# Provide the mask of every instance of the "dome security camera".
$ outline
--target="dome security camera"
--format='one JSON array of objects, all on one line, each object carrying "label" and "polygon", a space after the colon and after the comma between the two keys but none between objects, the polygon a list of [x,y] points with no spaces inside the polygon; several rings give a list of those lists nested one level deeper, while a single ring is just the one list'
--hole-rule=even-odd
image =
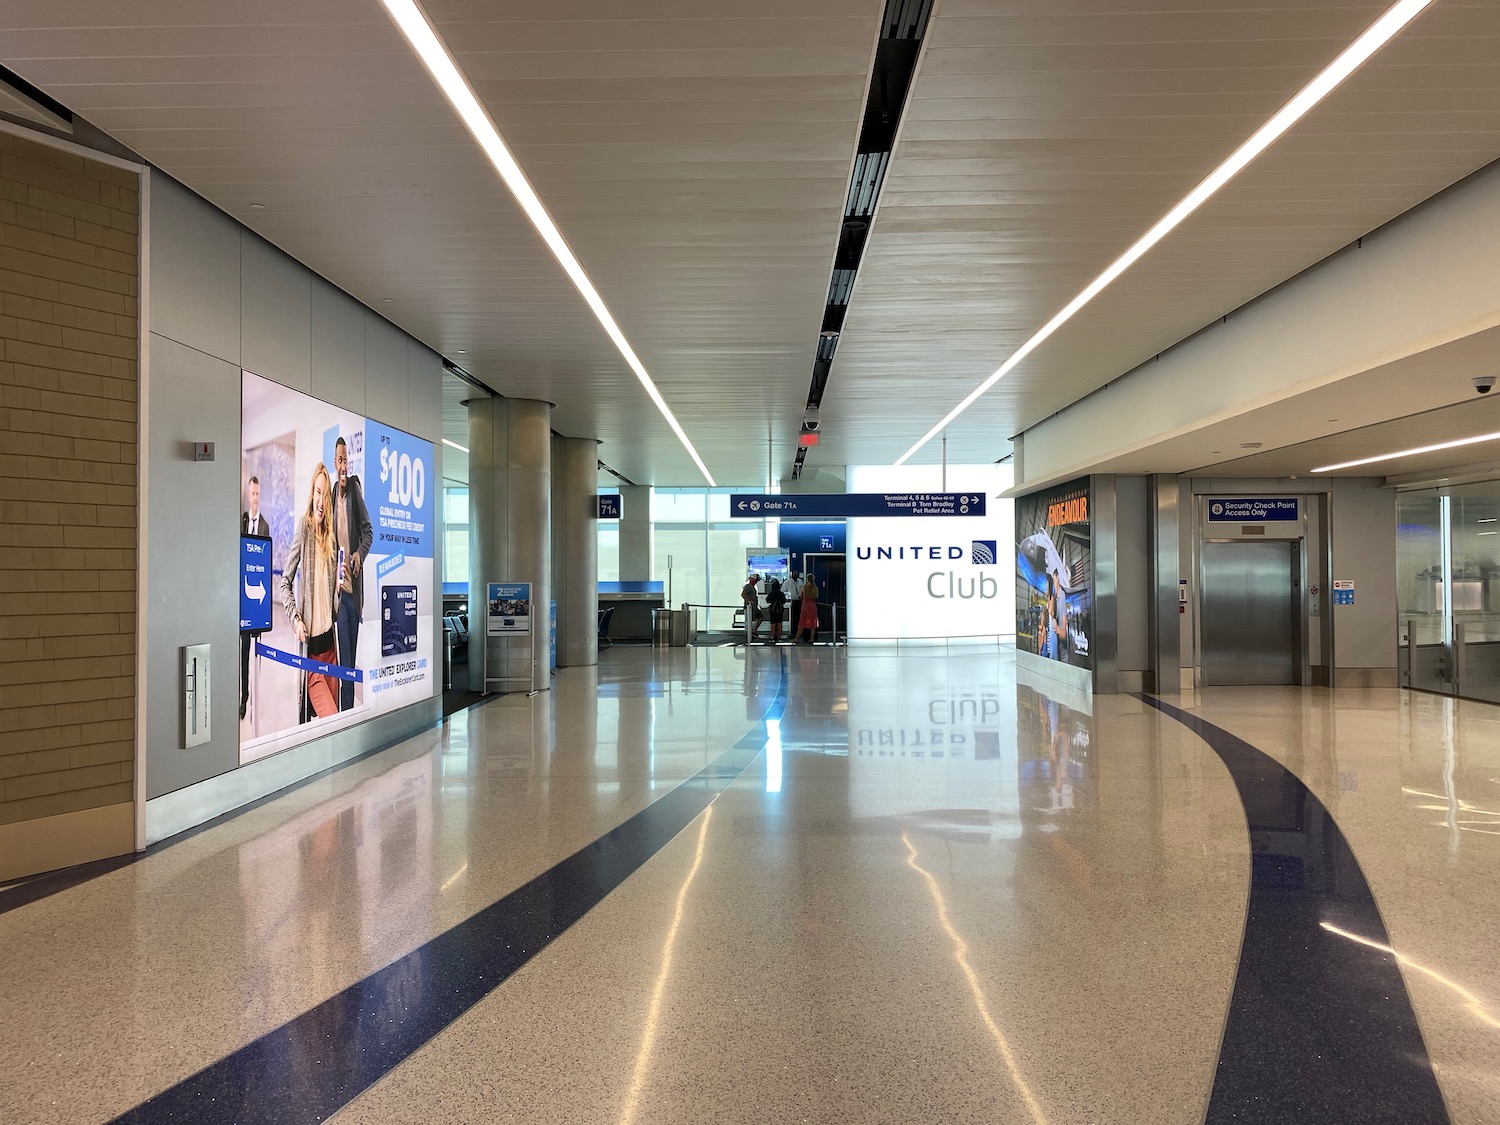
[{"label": "dome security camera", "polygon": [[805,432],[815,432],[819,430],[820,426],[820,410],[812,408],[805,411],[802,427]]},{"label": "dome security camera", "polygon": [[1471,380],[1475,390],[1479,394],[1484,395],[1489,393],[1494,387],[1497,381],[1495,376],[1483,376],[1474,378]]}]

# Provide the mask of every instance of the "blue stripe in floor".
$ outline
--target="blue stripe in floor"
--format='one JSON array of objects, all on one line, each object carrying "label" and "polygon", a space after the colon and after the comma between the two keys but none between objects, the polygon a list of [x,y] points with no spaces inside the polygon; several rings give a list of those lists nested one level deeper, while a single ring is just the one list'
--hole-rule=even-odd
[{"label": "blue stripe in floor", "polygon": [[1239,792],[1250,828],[1252,869],[1245,934],[1205,1124],[1304,1125],[1308,1123],[1446,1125],[1449,1119],[1401,973],[1372,893],[1342,833],[1317,797],[1289,770],[1252,745],[1205,720],[1154,698],[1138,697],[1200,735],[1224,762]]},{"label": "blue stripe in floor", "polygon": [[115,1119],[133,1125],[232,1123],[236,1125],[287,1125],[324,1121],[405,1060],[488,995],[666,846],[738,778],[767,744],[765,720],[781,718],[788,690],[784,654],[776,694],[760,724],[702,771],[607,834],[477,914],[299,1016]]}]

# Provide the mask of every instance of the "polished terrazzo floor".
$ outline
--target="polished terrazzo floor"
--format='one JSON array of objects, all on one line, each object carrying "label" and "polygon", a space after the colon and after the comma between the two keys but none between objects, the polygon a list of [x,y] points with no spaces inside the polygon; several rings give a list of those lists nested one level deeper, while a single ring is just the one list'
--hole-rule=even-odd
[{"label": "polished terrazzo floor", "polygon": [[[599,669],[567,670],[536,700],[508,696],[131,865],[0,915],[0,1122],[204,1121],[487,1122],[1160,1122],[1326,1120],[1285,1100],[1228,1114],[1222,1092],[1296,1040],[1280,1007],[1260,1038],[1225,1035],[1242,960],[1306,975],[1310,946],[1251,950],[1246,907],[1270,871],[1286,882],[1290,852],[1330,893],[1308,907],[1278,884],[1270,898],[1356,956],[1315,980],[1299,1011],[1372,1003],[1349,975],[1399,965],[1393,1004],[1412,1013],[1444,1106],[1351,1109],[1342,1120],[1500,1121],[1500,708],[1393,691],[1216,688],[1170,702],[1266,756],[1265,778],[1286,800],[1252,826],[1226,759],[1185,722],[1132,696],[1091,698],[1016,668],[1014,653],[766,648],[608,651]],[[1338,911],[1356,863],[1384,922],[1383,942]],[[1330,846],[1308,810],[1322,805],[1342,832],[1353,859],[1314,855]],[[1368,1052],[1378,1065],[1389,1019],[1382,1008]]]}]

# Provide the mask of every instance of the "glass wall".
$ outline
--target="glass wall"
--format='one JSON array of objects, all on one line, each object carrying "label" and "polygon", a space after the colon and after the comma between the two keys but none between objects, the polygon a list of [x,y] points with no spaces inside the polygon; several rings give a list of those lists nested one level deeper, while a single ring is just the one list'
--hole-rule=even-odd
[{"label": "glass wall", "polygon": [[445,484],[443,490],[444,538],[443,565],[443,582],[468,584],[470,567],[469,540],[470,536],[469,491],[468,485]]},{"label": "glass wall", "polygon": [[1500,702],[1500,481],[1445,489],[1403,493],[1398,498],[1397,577],[1400,652],[1398,658],[1403,683],[1411,687]]},{"label": "glass wall", "polygon": [[732,492],[760,491],[755,486],[735,488],[653,488],[651,494],[652,578],[669,586],[669,602],[673,607],[685,603],[712,608],[697,611],[698,628],[729,630],[745,579],[745,548],[769,545],[767,535],[776,533],[762,520],[730,520],[729,497]]}]

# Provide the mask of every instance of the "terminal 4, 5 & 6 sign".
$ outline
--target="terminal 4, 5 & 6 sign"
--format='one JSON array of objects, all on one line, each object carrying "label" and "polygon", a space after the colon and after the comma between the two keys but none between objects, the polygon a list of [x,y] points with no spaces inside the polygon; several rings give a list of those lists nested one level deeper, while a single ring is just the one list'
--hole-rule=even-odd
[{"label": "terminal 4, 5 & 6 sign", "polygon": [[900,517],[957,516],[982,517],[986,515],[986,496],[981,492],[965,493],[905,493],[785,494],[730,494],[730,518],[755,519],[769,517]]}]

